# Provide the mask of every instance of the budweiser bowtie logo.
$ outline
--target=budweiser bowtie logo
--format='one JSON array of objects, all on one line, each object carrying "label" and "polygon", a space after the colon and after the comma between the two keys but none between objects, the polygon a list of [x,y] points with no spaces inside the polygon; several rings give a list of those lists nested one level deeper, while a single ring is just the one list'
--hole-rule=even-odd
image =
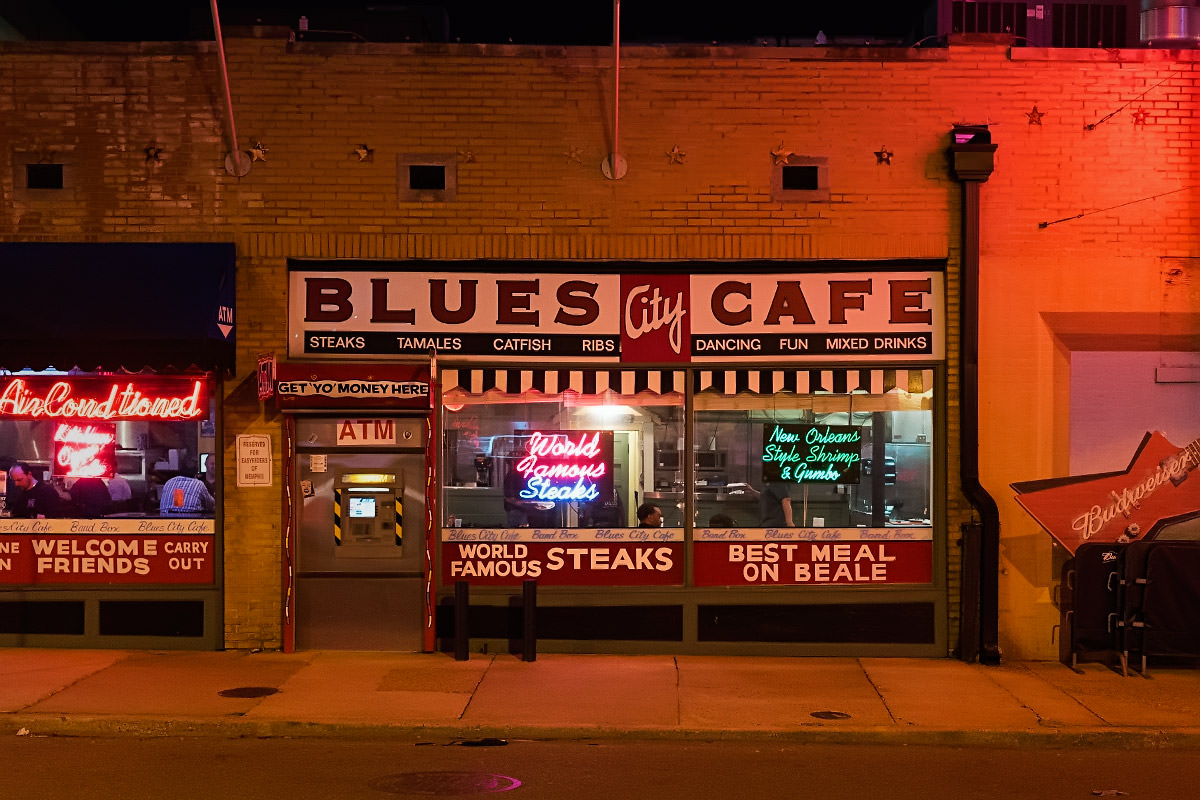
[{"label": "budweiser bowtie logo", "polygon": [[622,360],[628,362],[685,362],[690,360],[689,283],[687,275],[671,276],[622,275]]}]

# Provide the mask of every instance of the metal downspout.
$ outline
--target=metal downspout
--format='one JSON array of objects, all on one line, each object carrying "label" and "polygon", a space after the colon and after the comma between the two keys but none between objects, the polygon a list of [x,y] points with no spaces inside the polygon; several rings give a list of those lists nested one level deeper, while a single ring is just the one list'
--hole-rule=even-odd
[{"label": "metal downspout", "polygon": [[979,315],[980,187],[993,172],[995,147],[985,126],[955,129],[950,150],[954,177],[962,183],[963,193],[961,224],[960,369],[960,477],[963,491],[980,517],[963,526],[964,569],[962,631],[959,656],[964,660],[995,664],[1001,660],[998,639],[999,514],[997,505],[981,484],[979,476]]},{"label": "metal downspout", "polygon": [[613,0],[613,37],[614,71],[613,128],[612,126],[613,144],[612,153],[601,163],[602,171],[606,178],[613,180],[618,180],[624,177],[628,169],[627,161],[620,155],[619,142],[619,105],[620,83],[620,0]]},{"label": "metal downspout", "polygon": [[226,114],[229,134],[231,141],[231,151],[232,165],[226,158],[226,168],[229,173],[239,177],[248,173],[250,164],[239,148],[233,108],[229,77],[218,8],[217,0],[210,0],[210,4],[215,36],[218,52],[225,97]]}]

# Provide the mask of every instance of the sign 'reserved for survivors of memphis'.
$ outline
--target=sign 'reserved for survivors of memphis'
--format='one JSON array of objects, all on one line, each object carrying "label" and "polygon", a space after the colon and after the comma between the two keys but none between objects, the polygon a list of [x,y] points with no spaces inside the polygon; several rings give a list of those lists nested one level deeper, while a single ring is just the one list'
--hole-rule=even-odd
[{"label": "sign 'reserved for survivors of memphis'", "polygon": [[546,272],[439,272],[445,265],[430,263],[428,273],[410,266],[388,269],[387,261],[370,269],[300,263],[289,266],[289,358],[426,357],[432,349],[442,356],[467,359],[524,359],[644,363],[866,359],[897,361],[943,358],[944,303],[942,270],[881,268],[874,270],[789,273],[635,273],[592,275]]}]

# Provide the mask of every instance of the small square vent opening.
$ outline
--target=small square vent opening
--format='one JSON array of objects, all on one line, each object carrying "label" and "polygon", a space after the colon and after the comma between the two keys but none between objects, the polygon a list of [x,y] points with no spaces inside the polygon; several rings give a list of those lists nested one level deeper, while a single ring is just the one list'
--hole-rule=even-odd
[{"label": "small square vent opening", "polygon": [[63,169],[63,164],[55,164],[40,163],[38,164],[26,164],[26,189],[60,189],[64,188]]},{"label": "small square vent opening", "polygon": [[446,167],[442,165],[409,165],[409,189],[416,191],[441,191],[446,189]]},{"label": "small square vent opening", "polygon": [[781,167],[782,175],[782,189],[787,190],[793,190],[814,191],[819,189],[819,174],[817,166],[797,166],[785,165]]}]

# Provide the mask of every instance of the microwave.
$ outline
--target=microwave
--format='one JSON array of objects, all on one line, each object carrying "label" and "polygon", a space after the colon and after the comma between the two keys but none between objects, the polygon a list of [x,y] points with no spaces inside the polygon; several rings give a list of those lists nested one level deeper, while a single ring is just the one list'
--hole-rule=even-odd
[{"label": "microwave", "polygon": [[133,479],[146,480],[146,456],[144,450],[118,449],[115,452],[115,473],[127,479]]}]

